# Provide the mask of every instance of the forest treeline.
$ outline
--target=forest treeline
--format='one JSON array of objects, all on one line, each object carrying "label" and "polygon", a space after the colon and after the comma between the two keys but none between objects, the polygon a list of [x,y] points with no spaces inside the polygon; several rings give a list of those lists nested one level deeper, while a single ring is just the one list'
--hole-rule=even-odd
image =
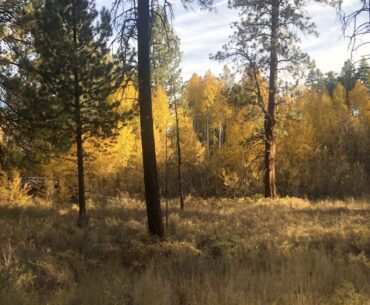
[{"label": "forest treeline", "polygon": [[[86,198],[97,197],[102,201],[121,192],[154,196],[149,201],[159,206],[156,177],[158,168],[160,196],[173,198],[180,194],[183,207],[183,195],[204,196],[246,196],[264,193],[266,197],[285,196],[306,196],[310,198],[337,197],[355,197],[369,195],[370,169],[370,96],[370,68],[365,58],[356,64],[346,60],[341,71],[323,74],[298,47],[299,39],[291,24],[307,35],[315,32],[309,17],[301,15],[302,2],[256,1],[234,2],[233,7],[241,10],[241,19],[231,40],[214,58],[221,61],[234,59],[238,67],[236,74],[225,66],[224,72],[217,76],[208,71],[204,76],[194,75],[183,83],[180,69],[181,55],[179,38],[174,33],[165,8],[155,1],[151,6],[140,1],[138,7],[123,6],[131,1],[116,1],[111,11],[103,9],[98,13],[94,1],[80,0],[15,1],[3,1],[0,6],[0,36],[1,40],[0,69],[1,104],[0,111],[1,137],[0,161],[2,171],[11,178],[13,170],[19,171],[23,177],[40,176],[59,183],[55,196],[64,202],[78,200],[80,207],[79,225],[86,223]],[[291,73],[285,80],[279,71],[284,69]],[[197,1],[204,7],[209,7],[213,1]],[[138,41],[138,54],[131,41]],[[307,77],[302,83],[302,71]]]}]

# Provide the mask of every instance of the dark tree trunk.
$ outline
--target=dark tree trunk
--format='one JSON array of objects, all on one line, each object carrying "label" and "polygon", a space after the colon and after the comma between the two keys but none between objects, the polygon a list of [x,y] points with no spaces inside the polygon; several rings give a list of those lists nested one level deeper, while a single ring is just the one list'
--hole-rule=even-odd
[{"label": "dark tree trunk", "polygon": [[206,120],[206,150],[207,162],[209,161],[210,151],[209,131],[209,116],[208,111],[207,109]]},{"label": "dark tree trunk", "polygon": [[276,141],[274,133],[275,118],[276,112],[277,85],[278,77],[278,63],[279,41],[279,0],[273,0],[272,5],[271,43],[270,62],[269,91],[267,112],[265,115],[265,120],[264,124],[265,132],[265,175],[264,179],[265,187],[265,197],[272,198],[276,198],[275,166],[276,154]]},{"label": "dark tree trunk", "polygon": [[137,22],[138,36],[138,64],[139,94],[140,113],[141,133],[143,161],[145,190],[147,213],[148,225],[149,233],[160,237],[164,237],[164,232],[160,200],[157,169],[153,125],[151,90],[151,80],[150,57],[150,15],[149,0],[138,0],[138,18]]},{"label": "dark tree trunk", "polygon": [[[88,223],[88,219],[86,209],[85,191],[84,172],[84,165],[83,136],[81,116],[81,105],[80,82],[78,68],[78,63],[75,59],[74,66],[74,104],[76,131],[76,145],[78,180],[78,194],[79,214],[77,222],[78,227],[85,227]],[[72,7],[74,24],[73,25],[73,36],[75,52],[77,52],[77,32],[76,17],[75,4],[73,1]]]},{"label": "dark tree trunk", "polygon": [[168,195],[168,140],[167,129],[167,125],[166,123],[165,142],[165,197],[165,218],[166,232],[168,232],[169,214]]},{"label": "dark tree trunk", "polygon": [[184,198],[183,194],[182,175],[182,163],[181,152],[180,139],[179,120],[178,113],[177,102],[176,100],[174,105],[175,107],[176,132],[177,151],[178,171],[178,188],[180,204],[180,209],[183,210],[184,208]]},{"label": "dark tree trunk", "polygon": [[79,88],[78,73],[75,72],[75,109],[76,131],[76,138],[77,154],[78,176],[78,194],[79,210],[79,214],[77,223],[79,227],[83,227],[87,225],[88,221],[86,209],[85,191],[84,172],[84,156],[82,134],[82,128],[80,108],[80,101]]},{"label": "dark tree trunk", "polygon": [[222,121],[220,121],[219,126],[219,135],[218,140],[219,148],[223,147],[222,146],[222,131],[223,133],[222,128]]}]

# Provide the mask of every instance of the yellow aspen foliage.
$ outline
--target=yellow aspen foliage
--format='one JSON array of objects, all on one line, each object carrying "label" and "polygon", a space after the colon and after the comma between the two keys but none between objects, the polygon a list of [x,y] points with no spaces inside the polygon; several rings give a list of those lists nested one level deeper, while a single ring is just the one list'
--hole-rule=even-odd
[{"label": "yellow aspen foliage", "polygon": [[[123,121],[119,123],[118,129],[115,132],[117,136],[97,141],[94,137],[90,137],[88,141],[85,141],[84,147],[86,179],[89,185],[87,190],[94,187],[91,181],[95,181],[95,183],[99,183],[103,180],[110,180],[129,168],[135,167],[140,171],[141,160],[140,127],[138,116],[132,114],[135,108],[137,97],[137,92],[134,85],[131,83],[123,89],[111,94],[108,98],[112,103],[118,100],[120,101],[119,111],[123,117]],[[56,159],[52,159],[45,167],[45,174],[50,177],[58,177],[62,184],[66,184],[67,189],[62,191],[70,192],[68,184],[73,184],[71,177],[74,177],[76,169],[75,162],[75,147],[72,147],[68,153]],[[131,179],[135,182],[135,176]]]},{"label": "yellow aspen foliage", "polygon": [[197,107],[197,105],[201,103],[202,97],[202,78],[195,73],[190,79],[187,84],[186,95],[187,105],[189,108],[193,108]]},{"label": "yellow aspen foliage", "polygon": [[343,86],[338,84],[334,90],[332,99],[328,94],[315,91],[305,91],[292,106],[292,110],[299,114],[299,120],[286,120],[285,129],[288,135],[280,140],[280,151],[277,169],[281,195],[293,195],[312,194],[319,196],[325,196],[329,194],[336,196],[342,196],[351,192],[363,192],[366,188],[366,180],[364,176],[364,166],[359,163],[361,158],[365,157],[362,162],[367,163],[366,152],[362,146],[363,141],[366,141],[369,125],[357,123],[361,117],[363,104],[367,97],[360,84],[356,86],[348,96],[348,103],[351,107],[347,106],[345,92]]},{"label": "yellow aspen foliage", "polygon": [[332,99],[334,103],[337,107],[343,108],[345,107],[347,103],[346,98],[346,91],[343,85],[339,83],[338,83],[335,88],[333,92],[333,96]]},{"label": "yellow aspen foliage", "polygon": [[[179,126],[180,132],[180,141],[183,163],[186,164],[200,165],[204,160],[205,150],[198,138],[194,130],[192,119],[184,113],[183,109],[179,107],[179,116],[180,122]],[[174,140],[173,143],[177,143]]]},{"label": "yellow aspen foliage", "polygon": [[134,110],[137,99],[137,91],[135,87],[131,82],[123,90],[119,90],[108,97],[112,102],[118,100],[120,101],[120,105],[119,110],[124,119],[120,124],[117,137],[113,139],[107,139],[98,143],[100,144],[98,148],[95,147],[93,138],[86,146],[86,154],[91,156],[88,168],[99,175],[107,175],[114,174],[117,170],[127,166],[135,154],[139,155],[141,151],[140,138],[136,137],[139,130],[139,121],[137,115],[129,118],[124,115]]},{"label": "yellow aspen foliage", "polygon": [[154,90],[153,95],[153,114],[154,124],[157,128],[161,130],[165,130],[166,126],[168,127],[169,126],[170,118],[169,101],[167,96],[164,90],[160,87],[159,87]]},{"label": "yellow aspen foliage", "polygon": [[207,113],[209,110],[213,105],[214,104],[219,93],[219,85],[216,78],[213,75],[210,70],[208,70],[205,75],[203,79],[202,97],[202,101],[200,105],[198,106],[200,107],[199,112],[202,113]]},{"label": "yellow aspen foliage", "polygon": [[284,188],[291,190],[292,194],[297,194],[301,191],[300,187],[303,179],[308,176],[310,171],[309,164],[313,156],[313,151],[315,150],[314,125],[312,118],[314,112],[325,106],[320,97],[316,91],[311,97],[311,92],[305,91],[298,99],[295,104],[292,104],[286,112],[293,111],[298,115],[299,119],[297,120],[287,119],[284,123],[285,136],[278,138],[279,155],[277,165],[277,170],[279,177],[280,183],[283,187],[282,190],[284,193]]},{"label": "yellow aspen foliage", "polygon": [[214,104],[219,97],[221,91],[222,85],[217,79],[211,72],[212,71],[207,71],[203,78],[200,77],[196,74],[193,75],[188,82],[187,86],[186,95],[187,103],[190,110],[192,110],[193,116],[202,119],[211,114],[211,109]]},{"label": "yellow aspen foliage", "polygon": [[367,89],[361,82],[357,81],[354,88],[350,91],[349,96],[353,109],[354,115],[363,118],[369,122],[370,122],[370,97],[368,93]]},{"label": "yellow aspen foliage", "polygon": [[[156,150],[157,160],[158,164],[160,165],[165,163],[166,151],[166,143],[167,141],[167,151],[169,147],[170,147],[169,140],[168,131],[172,125],[169,107],[169,101],[167,96],[164,90],[160,86],[154,90],[152,98],[153,106],[153,110],[154,130]],[[168,150],[167,155],[169,154]]]}]

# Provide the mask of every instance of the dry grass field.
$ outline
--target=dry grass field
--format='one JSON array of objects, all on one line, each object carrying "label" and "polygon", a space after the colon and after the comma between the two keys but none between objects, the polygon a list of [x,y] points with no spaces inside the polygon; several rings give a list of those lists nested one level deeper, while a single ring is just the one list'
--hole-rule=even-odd
[{"label": "dry grass field", "polygon": [[370,204],[365,201],[328,201],[314,202],[293,198],[282,198],[274,201],[247,198],[235,199],[187,199],[185,211],[180,211],[175,201],[169,202],[169,219],[165,242],[161,242],[147,235],[145,207],[142,201],[122,197],[110,199],[104,207],[89,202],[90,225],[84,229],[78,229],[75,224],[77,212],[74,207],[57,206],[46,202],[34,202],[20,205],[0,204],[0,305],[120,305],[124,304],[141,305],[153,304],[160,305],[265,305],[269,304],[284,305],[370,305]]}]

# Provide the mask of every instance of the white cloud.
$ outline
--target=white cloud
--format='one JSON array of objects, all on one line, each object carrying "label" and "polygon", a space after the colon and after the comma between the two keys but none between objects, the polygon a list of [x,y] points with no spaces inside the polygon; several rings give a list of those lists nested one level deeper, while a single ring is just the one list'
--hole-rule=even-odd
[{"label": "white cloud", "polygon": [[220,50],[225,43],[227,43],[232,32],[230,24],[237,19],[237,12],[227,8],[227,1],[217,1],[216,8],[216,12],[212,12],[196,9],[187,11],[182,8],[175,9],[174,27],[177,34],[180,37],[183,54],[182,70],[184,79],[187,79],[194,73],[202,75],[210,68],[216,75],[222,71],[223,64],[217,62],[209,59],[209,55],[215,53]]}]

